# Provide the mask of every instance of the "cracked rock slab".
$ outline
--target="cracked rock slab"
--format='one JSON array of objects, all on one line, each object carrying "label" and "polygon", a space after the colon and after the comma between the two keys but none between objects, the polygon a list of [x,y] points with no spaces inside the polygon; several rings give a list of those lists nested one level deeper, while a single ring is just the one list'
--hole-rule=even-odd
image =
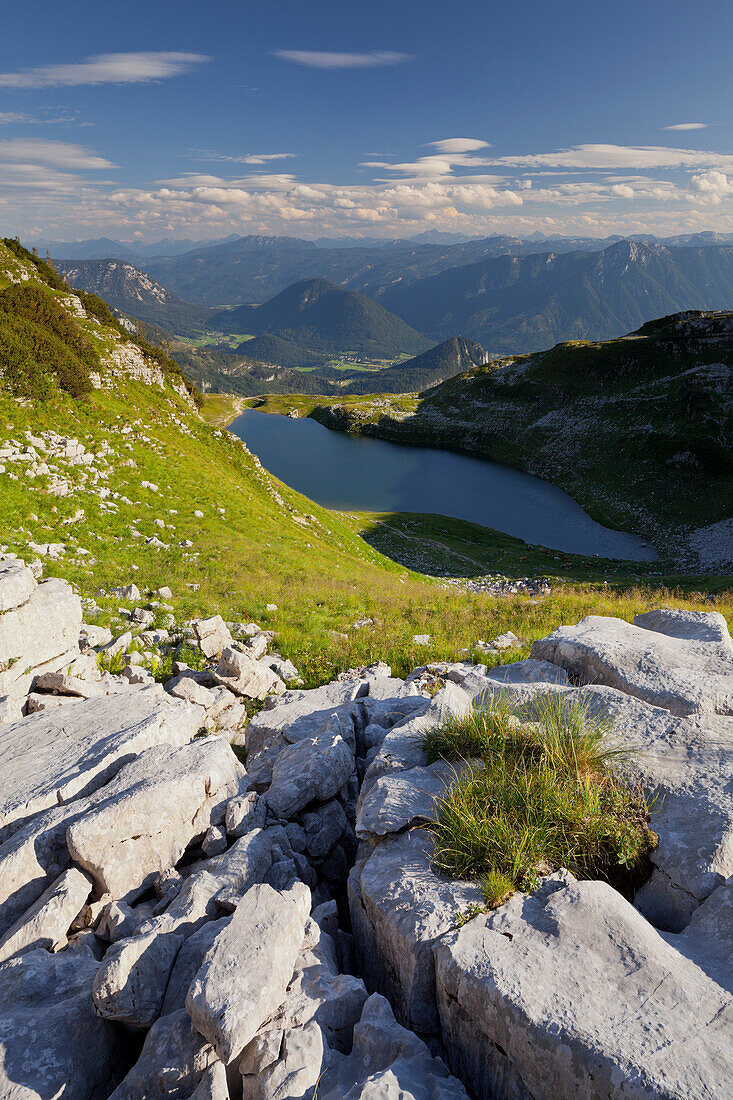
[{"label": "cracked rock slab", "polygon": [[716,613],[693,615],[689,612],[657,611],[638,616],[633,625],[615,617],[589,616],[576,625],[560,627],[547,637],[533,644],[530,656],[552,662],[586,683],[608,685],[679,716],[695,714],[733,714],[733,646],[723,616]]},{"label": "cracked rock slab", "polygon": [[72,858],[91,874],[99,891],[119,898],[150,886],[158,873],[176,864],[190,842],[204,833],[216,818],[223,819],[226,802],[237,792],[244,771],[228,744],[220,738],[205,738],[180,747],[161,745],[150,748],[103,790],[106,797],[70,825],[67,832],[67,842]]},{"label": "cracked rock slab", "polygon": [[212,1043],[220,1059],[227,1065],[250,1042],[261,1025],[283,1001],[304,936],[305,925],[310,906],[310,891],[301,883],[297,883],[287,892],[281,894],[264,884],[252,886],[239,904],[227,927],[217,936],[188,992],[186,1007],[196,1029]]},{"label": "cracked rock slab", "polygon": [[572,1096],[584,1100],[650,1100],[699,1100],[726,1095],[729,1089],[733,1007],[732,997],[677,951],[618,893],[602,882],[577,882],[565,871],[546,879],[536,895],[516,895],[493,913],[477,917],[435,944],[437,993],[442,1035],[452,1068],[482,1096],[507,1096],[545,1100]]},{"label": "cracked rock slab", "polygon": [[125,1040],[115,1028],[95,1015],[91,997],[91,987],[98,964],[89,949],[52,954],[42,949],[30,951],[6,962],[0,969],[0,1095],[11,1100],[42,1100],[63,1095],[64,1100],[87,1100],[108,1095],[125,1071]]},{"label": "cracked rock slab", "polygon": [[378,845],[367,859],[355,865],[349,879],[349,903],[357,953],[367,988],[388,997],[401,1023],[424,1034],[437,1033],[438,1023],[435,995],[435,973],[432,947],[438,939],[453,929],[457,916],[470,905],[484,905],[484,897],[478,885],[449,879],[435,874],[431,867],[432,839],[425,830],[414,829],[409,832],[388,838]]},{"label": "cracked rock slab", "polygon": [[9,835],[14,825],[43,810],[96,790],[109,780],[127,760],[157,743],[183,744],[189,741],[198,729],[198,718],[192,709],[169,698],[158,687],[129,694],[79,702],[61,713],[41,712],[0,728],[0,838]]}]

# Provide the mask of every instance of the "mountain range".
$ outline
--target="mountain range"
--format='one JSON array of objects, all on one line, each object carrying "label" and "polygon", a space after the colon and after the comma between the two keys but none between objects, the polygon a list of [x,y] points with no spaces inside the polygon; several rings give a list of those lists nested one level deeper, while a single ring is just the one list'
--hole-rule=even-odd
[{"label": "mountain range", "polygon": [[[498,236],[462,243],[440,244],[410,241],[396,241],[389,245],[322,247],[313,242],[284,237],[247,236],[210,247],[201,247],[180,256],[140,262],[140,266],[172,292],[185,300],[213,306],[264,302],[288,286],[305,278],[322,277],[351,290],[375,297],[387,286],[435,274],[443,270],[498,255],[534,253],[538,243],[508,236]],[[552,240],[543,245],[544,251],[552,247],[558,252],[600,249],[600,241],[590,238]]]},{"label": "mountain range", "polygon": [[386,287],[375,297],[412,326],[439,340],[458,331],[481,342],[494,356],[536,351],[560,341],[611,339],[638,327],[648,319],[687,309],[727,309],[733,301],[733,246],[677,247],[622,240],[599,252],[545,253],[524,256],[506,255],[444,271],[431,277]]},{"label": "mountain range", "polygon": [[201,328],[208,314],[205,308],[182,300],[145,273],[128,261],[113,259],[90,260],[76,261],[55,261],[55,265],[60,274],[76,289],[97,294],[115,309],[144,321],[159,325],[174,334],[189,335]]}]

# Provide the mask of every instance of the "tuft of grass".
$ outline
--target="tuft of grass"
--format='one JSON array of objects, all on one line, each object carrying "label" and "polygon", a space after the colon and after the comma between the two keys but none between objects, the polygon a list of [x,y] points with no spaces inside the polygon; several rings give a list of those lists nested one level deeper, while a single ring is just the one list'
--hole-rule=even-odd
[{"label": "tuft of grass", "polygon": [[628,894],[644,869],[647,855],[657,841],[648,826],[649,808],[641,793],[624,787],[614,776],[611,764],[624,750],[614,743],[611,722],[593,711],[581,692],[539,694],[531,706],[516,709],[501,695],[492,699],[486,709],[449,721],[440,729],[427,732],[425,742],[430,759],[476,759],[476,765],[463,772],[439,803],[437,816],[431,827],[435,840],[435,865],[455,877],[480,879],[489,906],[499,905],[515,890],[535,890],[540,877],[564,866],[579,878],[603,878]]}]

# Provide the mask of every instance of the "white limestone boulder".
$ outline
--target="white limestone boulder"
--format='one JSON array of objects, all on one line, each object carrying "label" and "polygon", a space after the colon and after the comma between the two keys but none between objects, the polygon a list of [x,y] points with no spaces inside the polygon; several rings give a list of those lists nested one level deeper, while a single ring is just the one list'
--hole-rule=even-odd
[{"label": "white limestone boulder", "polygon": [[453,928],[457,915],[472,905],[484,905],[484,895],[477,884],[452,880],[436,875],[431,867],[432,839],[425,830],[415,829],[383,840],[368,857],[355,865],[349,878],[349,903],[357,955],[367,988],[387,996],[402,1024],[424,1034],[437,1033],[438,1027],[435,993],[434,943]]},{"label": "white limestone boulder", "polygon": [[117,898],[146,889],[158,873],[175,864],[193,839],[204,834],[210,825],[223,819],[226,803],[238,790],[244,770],[224,739],[213,737],[194,741],[180,747],[154,746],[141,755],[105,788],[105,797],[69,826],[66,839],[72,858],[92,875],[99,890]]},{"label": "white limestone boulder", "polygon": [[356,823],[356,834],[359,839],[380,838],[390,834],[399,832],[411,826],[434,820],[440,800],[445,797],[446,791],[456,780],[463,769],[444,761],[437,761],[431,765],[405,770],[381,776],[370,788],[365,798],[359,804]]},{"label": "white limestone boulder", "polygon": [[480,1095],[555,1100],[558,1096],[604,1100],[608,1098],[688,1100],[725,1096],[730,1086],[730,1053],[733,1036],[733,1001],[731,996],[673,948],[612,887],[600,882],[577,882],[566,872],[548,878],[534,896],[516,895],[496,911],[477,917],[435,944],[436,982],[442,1035],[451,1067]]},{"label": "white limestone boulder", "polygon": [[723,617],[717,613],[708,614],[666,611],[638,616],[633,625],[616,618],[589,616],[576,625],[560,627],[546,638],[533,644],[530,656],[552,662],[586,683],[609,685],[679,716],[694,714],[733,714],[733,646]]},{"label": "white limestone boulder", "polygon": [[299,741],[295,744],[286,746],[279,752],[273,767],[272,782],[264,797],[267,804],[276,816],[286,819],[292,817],[314,800],[323,802],[333,798],[348,780],[354,769],[355,762],[353,753],[338,731],[315,739]]},{"label": "white limestone boulder", "polygon": [[120,941],[109,948],[95,975],[92,992],[95,1010],[100,1017],[136,1028],[149,1028],[160,1015],[167,984],[178,952],[183,942],[183,936],[175,933],[161,933],[152,932]]},{"label": "white limestone boulder", "polygon": [[36,586],[36,580],[31,569],[26,566],[22,560],[16,558],[0,561],[0,614],[3,614],[26,603],[31,597]]},{"label": "white limestone boulder", "polygon": [[0,939],[0,963],[15,955],[27,950],[38,948],[56,951],[66,944],[69,928],[84,906],[92,890],[92,882],[77,868],[69,868],[52,884],[19,920]]},{"label": "white limestone boulder", "polygon": [[221,1060],[227,1065],[250,1042],[263,1022],[283,1001],[304,936],[305,924],[310,906],[310,891],[299,882],[283,895],[266,885],[255,885],[244,896],[228,925],[216,938],[188,992],[186,1007],[196,1029],[211,1042]]},{"label": "white limestone boulder", "polygon": [[0,695],[12,693],[16,681],[32,669],[65,652],[77,649],[82,616],[80,598],[75,595],[67,582],[51,578],[36,586],[26,601],[19,606],[5,611],[0,617]]},{"label": "white limestone boulder", "polygon": [[249,655],[231,647],[224,647],[218,665],[212,674],[217,682],[239,695],[253,699],[263,699],[270,694],[281,694],[286,690],[283,681],[268,667],[252,659]]},{"label": "white limestone boulder", "polygon": [[0,839],[9,834],[14,825],[47,808],[66,802],[83,793],[87,794],[102,786],[121,766],[123,762],[158,743],[185,744],[197,733],[198,713],[184,704],[175,702],[156,687],[121,697],[117,696],[80,702],[60,715],[55,713],[35,714],[0,728]]},{"label": "white limestone boulder", "polygon": [[232,644],[232,635],[220,615],[215,615],[208,618],[194,621],[192,625],[197,644],[207,658],[219,657],[223,650]]}]

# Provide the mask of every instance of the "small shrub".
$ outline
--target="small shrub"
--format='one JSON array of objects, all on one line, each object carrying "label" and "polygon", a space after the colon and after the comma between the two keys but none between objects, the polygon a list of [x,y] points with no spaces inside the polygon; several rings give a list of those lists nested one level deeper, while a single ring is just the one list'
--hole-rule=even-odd
[{"label": "small shrub", "polygon": [[440,802],[433,828],[436,864],[454,877],[481,879],[488,904],[499,905],[515,889],[534,890],[541,876],[564,866],[580,878],[601,877],[629,893],[656,839],[648,827],[648,807],[641,793],[624,787],[614,776],[609,765],[622,751],[613,741],[611,724],[604,717],[594,714],[580,692],[539,695],[530,707],[516,711],[503,698],[493,699],[487,709],[454,719],[424,737],[430,759],[480,759],[480,766],[466,768]]}]

